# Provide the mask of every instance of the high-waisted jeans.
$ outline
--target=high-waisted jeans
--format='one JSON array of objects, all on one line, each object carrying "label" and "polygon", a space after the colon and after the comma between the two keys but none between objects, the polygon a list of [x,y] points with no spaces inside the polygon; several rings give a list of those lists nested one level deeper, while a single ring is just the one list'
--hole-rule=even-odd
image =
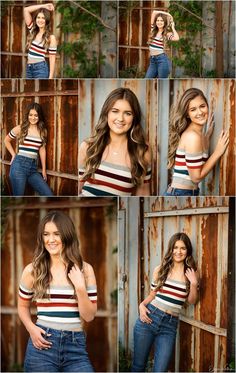
[{"label": "high-waisted jeans", "polygon": [[188,189],[174,188],[170,186],[169,186],[164,194],[164,196],[199,196],[199,188],[192,190],[193,189]]},{"label": "high-waisted jeans", "polygon": [[46,61],[42,61],[42,62],[33,63],[31,64],[27,64],[26,73],[26,78],[29,79],[48,79],[49,77],[49,70],[48,65]]},{"label": "high-waisted jeans", "polygon": [[171,64],[166,54],[162,53],[162,54],[154,56],[150,56],[150,60],[148,69],[146,73],[145,78],[168,78],[169,73],[170,75],[171,68]]},{"label": "high-waisted jeans", "polygon": [[10,173],[9,175],[12,187],[13,195],[16,196],[23,196],[25,191],[26,182],[28,182],[39,195],[44,196],[52,196],[53,194],[50,188],[39,172],[37,170],[37,160],[27,157],[19,155],[16,155],[11,165],[10,169]]},{"label": "high-waisted jeans", "polygon": [[176,335],[178,324],[178,317],[173,316],[164,312],[149,303],[147,306],[150,312],[148,316],[152,321],[152,323],[143,323],[139,318],[136,322],[134,329],[134,354],[132,368],[131,372],[145,372],[145,370],[151,348],[154,343],[154,361],[153,372],[166,372],[168,368],[172,355],[173,350],[175,345]]},{"label": "high-waisted jeans", "polygon": [[[38,324],[36,325],[45,330],[48,333],[42,337],[52,343],[51,348],[39,350],[34,347],[31,338],[29,339],[26,351],[24,366],[26,372],[94,372],[94,370],[88,356],[86,349],[86,337],[83,331],[78,332],[58,330],[45,327]],[[46,335],[51,333],[51,337]]]}]

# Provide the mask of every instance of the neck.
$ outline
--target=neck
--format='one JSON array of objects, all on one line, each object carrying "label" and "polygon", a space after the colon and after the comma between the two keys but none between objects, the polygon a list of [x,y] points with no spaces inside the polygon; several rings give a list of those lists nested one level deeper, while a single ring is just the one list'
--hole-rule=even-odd
[{"label": "neck", "polygon": [[179,262],[181,263],[174,262],[174,264],[172,270],[177,271],[175,272],[179,272],[184,271],[184,262]]},{"label": "neck", "polygon": [[121,135],[118,135],[112,132],[110,132],[110,143],[109,143],[113,148],[113,146],[117,148],[125,145],[126,143],[127,145],[127,135],[126,133]]},{"label": "neck", "polygon": [[65,264],[61,256],[59,255],[51,255],[50,258],[51,267],[65,267]]},{"label": "neck", "polygon": [[196,132],[200,134],[204,133],[203,132],[204,126],[196,124],[193,122],[191,122],[189,126],[189,128],[190,128]]}]

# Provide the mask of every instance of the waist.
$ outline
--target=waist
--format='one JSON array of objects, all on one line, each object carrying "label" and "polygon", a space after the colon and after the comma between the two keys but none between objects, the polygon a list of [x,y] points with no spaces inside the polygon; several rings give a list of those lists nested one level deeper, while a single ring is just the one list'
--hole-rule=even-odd
[{"label": "waist", "polygon": [[40,327],[41,328],[46,331],[47,334],[52,334],[55,336],[61,336],[62,334],[65,335],[71,336],[78,334],[82,332],[84,333],[84,332],[81,326],[79,328],[69,329],[71,330],[66,329],[62,329],[52,328],[51,326],[47,326],[43,323],[40,321],[41,322],[36,322],[36,326]]},{"label": "waist", "polygon": [[180,191],[184,190],[183,191],[192,193],[193,196],[195,196],[199,195],[199,190],[198,186],[197,188],[192,188],[188,187],[184,188],[184,186],[179,187],[174,184],[171,184],[169,187],[168,185],[167,192],[173,194],[176,192]]},{"label": "waist", "polygon": [[148,304],[148,308],[151,308],[151,311],[155,311],[164,316],[167,315],[169,315],[177,319],[179,319],[179,314],[174,312],[172,312],[169,310],[167,310],[163,308],[158,305],[158,306],[154,304],[152,302]]},{"label": "waist", "polygon": [[21,149],[20,148],[17,154],[17,157],[21,157],[22,159],[23,161],[23,159],[32,160],[36,161],[38,157],[38,152],[31,152],[27,150],[25,151]]},{"label": "waist", "polygon": [[152,50],[150,50],[150,58],[153,59],[167,58],[167,55],[163,52],[165,51],[155,52]]},{"label": "waist", "polygon": [[38,68],[38,67],[47,65],[47,62],[46,62],[44,57],[40,58],[36,59],[38,60],[33,60],[28,56],[27,66],[31,68]]},{"label": "waist", "polygon": [[37,156],[35,157],[34,155],[33,157],[29,155],[23,155],[19,153],[17,153],[14,160],[17,159],[20,161],[25,162],[31,163],[31,164],[35,163],[35,165],[37,160]]}]

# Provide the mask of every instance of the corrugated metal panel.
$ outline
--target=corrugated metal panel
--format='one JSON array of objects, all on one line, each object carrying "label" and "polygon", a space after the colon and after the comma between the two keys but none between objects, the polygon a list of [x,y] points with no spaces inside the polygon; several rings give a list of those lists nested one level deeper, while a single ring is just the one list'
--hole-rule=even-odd
[{"label": "corrugated metal panel", "polygon": [[[125,246],[120,254],[119,263],[119,273],[127,274],[127,281],[123,287],[120,279],[119,296],[124,297],[125,303],[120,303],[119,316],[119,337],[126,348],[133,349],[133,327],[138,314],[138,305],[149,292],[150,286],[150,278],[154,269],[161,261],[166,251],[168,242],[172,234],[182,230],[188,234],[192,242],[194,250],[194,256],[197,260],[201,280],[200,293],[200,299],[196,306],[189,306],[183,312],[178,333],[175,354],[175,360],[172,367],[175,371],[208,371],[210,366],[222,371],[226,364],[226,338],[228,317],[227,296],[228,286],[234,285],[227,282],[228,249],[228,228],[229,214],[228,210],[229,202],[228,197],[183,198],[144,197],[146,198],[122,198],[120,205],[120,231],[119,242],[125,241]],[[140,247],[139,236],[143,226],[143,246]],[[165,216],[160,215],[161,210],[165,213],[170,212]],[[156,212],[156,216],[149,215]],[[143,273],[142,279],[139,273]]]},{"label": "corrugated metal panel", "polygon": [[[135,2],[135,4],[130,4],[126,1],[120,1],[119,6],[119,71],[125,70],[133,66],[137,67],[139,72],[143,73],[147,70],[149,62],[149,53],[147,44],[150,27],[151,12],[155,9],[160,9],[164,10],[168,9],[170,1],[144,1],[140,0]],[[202,58],[200,69],[200,77],[202,69],[209,72],[216,70],[216,31],[215,29],[217,20],[215,14],[216,3],[207,0],[203,5],[202,19],[206,24],[210,26],[205,28],[202,33],[197,35],[195,41],[196,45],[201,45],[205,50],[205,54]],[[235,51],[235,26],[233,20],[235,17],[235,2],[231,0],[223,2],[222,9],[223,50],[224,72],[221,77],[235,77],[235,61],[234,57]],[[186,75],[182,69],[173,65],[172,77],[185,77]],[[175,50],[171,50],[167,52],[171,57]],[[178,23],[176,27],[178,32]],[[206,76],[204,72],[202,76]]]},{"label": "corrugated metal panel", "polygon": [[[32,2],[26,1],[11,1],[7,7],[5,3],[6,12],[2,19],[2,47],[1,51],[2,59],[2,71],[1,76],[5,78],[24,78],[26,69],[26,60],[27,54],[25,49],[28,32],[23,19],[23,7],[48,2],[45,0]],[[106,28],[103,33],[97,32],[94,36],[91,46],[91,54],[94,50],[97,55],[98,67],[97,76],[108,78],[117,76],[117,47],[116,32],[110,30]],[[52,32],[56,37],[59,46],[65,41],[74,42],[80,38],[79,33],[62,33],[58,26],[62,20],[61,14],[56,10],[51,16]],[[108,2],[102,2],[101,15],[104,22],[112,28],[116,30],[116,10],[115,6],[111,6]],[[63,77],[63,68],[67,63],[72,67],[76,68],[76,64],[74,60],[66,56],[62,53],[57,53],[55,73],[55,77]],[[106,56],[104,65],[99,62],[102,55]]]},{"label": "corrugated metal panel", "polygon": [[36,242],[36,235],[38,223],[48,210],[52,209],[63,210],[71,217],[76,227],[84,260],[92,264],[96,275],[98,290],[98,312],[94,321],[85,325],[88,339],[88,351],[96,371],[116,371],[116,349],[112,347],[117,343],[117,325],[116,304],[111,302],[111,296],[117,286],[117,254],[111,249],[117,247],[117,231],[116,227],[117,215],[116,200],[100,198],[95,199],[67,198],[54,198],[50,199],[44,198],[22,198],[18,199],[5,197],[2,204],[8,208],[4,219],[2,256],[2,335],[3,340],[2,367],[5,372],[13,369],[13,364],[22,364],[28,336],[17,315],[17,297],[19,280],[24,267],[31,262]]},{"label": "corrugated metal panel", "polygon": [[[2,80],[2,110],[1,114],[2,132],[2,142],[7,133],[15,126],[21,123],[28,105],[33,102],[41,104],[45,115],[48,132],[47,153],[48,182],[55,195],[78,195],[78,93],[78,84],[77,80],[28,80],[13,80]],[[3,151],[2,155],[3,163],[3,176],[6,187],[6,192],[10,193],[10,189],[8,177],[9,171],[9,162],[11,158],[9,152],[2,146]],[[32,195],[32,190],[27,191]]]}]

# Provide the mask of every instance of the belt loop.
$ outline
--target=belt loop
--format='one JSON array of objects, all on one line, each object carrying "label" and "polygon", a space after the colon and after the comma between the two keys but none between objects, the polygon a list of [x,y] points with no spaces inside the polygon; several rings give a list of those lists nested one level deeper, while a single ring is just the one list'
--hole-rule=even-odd
[{"label": "belt loop", "polygon": [[72,333],[72,342],[75,342],[75,334],[73,330]]}]

